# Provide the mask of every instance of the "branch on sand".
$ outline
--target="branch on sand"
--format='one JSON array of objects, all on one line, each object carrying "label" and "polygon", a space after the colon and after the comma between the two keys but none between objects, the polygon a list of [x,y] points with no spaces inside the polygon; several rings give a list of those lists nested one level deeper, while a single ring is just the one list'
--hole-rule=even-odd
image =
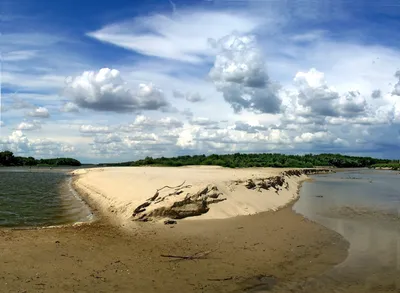
[{"label": "branch on sand", "polygon": [[202,259],[206,259],[209,254],[216,251],[220,248],[221,243],[220,241],[217,245],[217,247],[211,250],[198,252],[191,255],[176,255],[166,254],[162,254],[161,257],[169,258],[173,258],[176,260],[191,260]]},{"label": "branch on sand", "polygon": [[206,280],[213,281],[226,281],[231,280],[234,278],[232,277],[228,277],[224,278],[210,278]]},{"label": "branch on sand", "polygon": [[183,186],[186,181],[186,179],[184,182],[179,185],[173,187],[166,185],[156,190],[156,192],[153,197],[152,197],[146,200],[149,201],[155,201],[159,195],[159,192],[165,188],[174,189],[178,188]]},{"label": "branch on sand", "polygon": [[213,252],[211,249],[210,251],[200,252],[196,253],[192,255],[187,256],[183,255],[172,255],[166,254],[168,255],[162,254],[161,257],[169,258],[173,258],[183,260],[190,260],[203,259],[207,258],[208,255]]}]

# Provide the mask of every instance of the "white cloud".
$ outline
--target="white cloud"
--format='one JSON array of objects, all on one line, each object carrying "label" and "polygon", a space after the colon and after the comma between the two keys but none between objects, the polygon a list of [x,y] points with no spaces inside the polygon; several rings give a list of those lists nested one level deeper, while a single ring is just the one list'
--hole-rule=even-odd
[{"label": "white cloud", "polygon": [[70,113],[75,113],[79,112],[79,107],[75,104],[71,102],[68,102],[66,103],[62,106],[60,110],[61,112]]},{"label": "white cloud", "polygon": [[65,95],[73,100],[74,103],[80,107],[101,111],[126,112],[144,110],[158,110],[169,105],[168,104],[162,91],[153,84],[139,84],[138,89],[134,91],[128,87],[126,83],[122,78],[119,71],[115,69],[103,68],[96,72],[86,71],[81,75],[74,78],[68,78],[65,90]]},{"label": "white cloud", "polygon": [[1,119],[0,121],[0,127],[4,127],[5,125],[5,124]]},{"label": "white cloud", "polygon": [[23,90],[34,90],[56,91],[60,89],[64,85],[65,77],[60,75],[50,74],[23,73],[17,72],[7,71],[2,72],[2,83],[7,86],[14,89]]},{"label": "white cloud", "polygon": [[333,116],[337,116],[338,114],[333,102],[339,98],[338,93],[332,88],[328,87],[325,81],[323,73],[316,70],[317,69],[312,68],[307,72],[298,72],[295,77],[294,82],[299,86],[298,101],[299,105],[304,107],[309,108],[311,113],[316,115]]},{"label": "white cloud", "polygon": [[96,136],[94,139],[94,143],[99,144],[104,144],[117,143],[121,142],[121,140],[120,136],[115,133],[110,133],[106,135]]},{"label": "white cloud", "polygon": [[106,133],[109,133],[111,130],[106,126],[99,126],[85,125],[81,125],[79,129],[80,132],[86,134]]},{"label": "white cloud", "polygon": [[19,51],[14,51],[6,53],[4,55],[2,59],[3,62],[7,62],[18,61],[27,60],[32,58],[37,55],[37,51],[33,50],[17,50]]},{"label": "white cloud", "polygon": [[195,103],[199,102],[204,101],[204,100],[199,93],[190,93],[186,95],[186,100],[190,102]]},{"label": "white cloud", "polygon": [[189,119],[189,124],[197,126],[202,126],[206,128],[214,128],[218,129],[219,122],[217,121],[212,120],[206,117],[193,117]]},{"label": "white cloud", "polygon": [[323,37],[327,32],[323,30],[315,30],[313,31],[312,31],[300,34],[296,34],[288,38],[295,42],[310,42],[317,41]]},{"label": "white cloud", "polygon": [[[398,128],[400,124],[400,72],[393,77],[400,63],[400,52],[398,48],[362,42],[346,32],[337,35],[329,30],[323,31],[316,24],[313,30],[300,30],[296,25],[296,19],[290,19],[291,11],[281,10],[288,23],[275,24],[280,14],[258,18],[266,11],[206,11],[180,10],[180,5],[172,16],[152,15],[104,26],[88,35],[100,41],[127,49],[123,55],[117,55],[121,48],[109,47],[110,53],[98,59],[96,53],[88,58],[80,43],[72,43],[60,34],[10,34],[2,36],[3,69],[2,81],[7,90],[18,91],[17,95],[3,94],[2,117],[7,126],[2,129],[2,142],[19,141],[20,150],[26,144],[26,153],[35,154],[34,142],[67,150],[75,149],[74,156],[90,157],[94,162],[110,156],[115,161],[142,158],[147,155],[160,156],[207,153],[285,151],[348,151],[359,150],[386,153],[388,148],[397,149],[400,144]],[[21,109],[33,110],[40,105],[51,111],[51,123],[42,124],[42,130],[19,136],[9,124],[21,121]],[[307,6],[296,14],[309,20],[311,13]],[[112,64],[118,71],[105,68],[99,71],[90,71],[104,64]],[[60,97],[60,91],[65,84],[67,101]],[[27,130],[34,126],[25,121],[25,125],[14,125]],[[44,137],[56,139],[59,144],[50,144]],[[91,42],[95,50],[103,44]],[[80,114],[70,115],[63,114],[80,110]],[[69,74],[74,77],[64,81]]]},{"label": "white cloud", "polygon": [[219,50],[214,65],[209,73],[210,78],[212,79],[218,90],[222,92],[225,100],[230,104],[237,114],[244,109],[264,113],[277,113],[280,109],[281,101],[278,96],[278,86],[271,82],[265,68],[265,61],[261,51],[257,44],[254,36],[241,36],[234,34],[223,37],[216,44]]},{"label": "white cloud", "polygon": [[17,130],[13,132],[8,136],[0,138],[0,149],[5,150],[9,150],[17,154],[24,155],[28,155],[39,156],[45,158],[53,157],[64,156],[66,152],[73,153],[77,150],[72,145],[58,142],[53,140],[45,139],[29,139],[21,130]]},{"label": "white cloud", "polygon": [[399,80],[398,81],[395,85],[392,93],[393,95],[397,95],[400,96],[400,70],[399,70],[395,73],[395,77]]},{"label": "white cloud", "polygon": [[88,33],[87,35],[96,39],[138,52],[143,55],[154,56],[188,62],[197,63],[204,60],[204,56],[211,55],[212,52],[207,41],[209,38],[218,39],[234,31],[245,33],[249,32],[253,30],[268,18],[265,14],[263,20],[256,16],[249,17],[245,15],[224,12],[210,11],[181,11],[170,17],[158,14],[145,17],[139,17],[132,20],[108,25],[96,31]]},{"label": "white cloud", "polygon": [[40,121],[35,121],[31,122],[22,122],[18,125],[16,129],[19,130],[24,130],[28,131],[41,129],[41,126]]},{"label": "white cloud", "polygon": [[165,129],[173,129],[180,128],[183,126],[183,122],[177,119],[178,118],[166,117],[158,120],[147,117],[142,115],[138,115],[133,122],[127,125],[122,125],[118,128],[124,132],[132,132],[140,130],[141,131],[151,130],[156,128]]},{"label": "white cloud", "polygon": [[238,131],[242,131],[250,133],[255,133],[264,130],[268,129],[267,127],[263,126],[256,125],[254,126],[247,123],[241,121],[237,121],[236,123],[235,121],[234,129]]},{"label": "white cloud", "polygon": [[294,140],[297,143],[310,143],[320,145],[324,144],[326,145],[347,146],[348,142],[345,140],[336,136],[329,132],[324,132],[320,131],[322,132],[317,132],[313,133],[307,132],[295,137]]},{"label": "white cloud", "polygon": [[50,116],[48,109],[44,107],[39,107],[35,109],[34,110],[27,113],[28,116],[42,118],[49,118]]},{"label": "white cloud", "polygon": [[345,94],[341,96],[338,102],[338,106],[340,115],[346,117],[352,117],[357,116],[365,114],[364,113],[367,109],[367,102],[365,98],[357,91],[350,91]]},{"label": "white cloud", "polygon": [[187,148],[194,147],[196,143],[195,139],[195,135],[200,131],[200,127],[196,126],[192,127],[187,127],[182,131],[181,131],[177,140],[176,144],[178,147]]}]

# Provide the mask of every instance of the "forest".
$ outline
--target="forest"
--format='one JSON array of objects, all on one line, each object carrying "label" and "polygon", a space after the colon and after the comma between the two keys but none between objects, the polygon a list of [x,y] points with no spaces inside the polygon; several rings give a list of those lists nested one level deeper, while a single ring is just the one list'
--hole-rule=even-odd
[{"label": "forest", "polygon": [[62,158],[40,159],[36,159],[32,157],[26,157],[16,156],[10,151],[2,151],[0,154],[0,166],[49,166],[53,167],[58,166],[81,166],[81,164],[78,160],[71,158]]},{"label": "forest", "polygon": [[147,157],[141,160],[120,163],[106,164],[99,164],[102,166],[172,166],[203,165],[213,165],[231,168],[260,167],[285,167],[308,168],[323,166],[326,167],[349,168],[356,167],[370,167],[376,164],[388,164],[393,162],[390,160],[382,159],[378,159],[370,157],[347,156],[339,154],[319,154],[315,155],[311,154],[301,155],[288,155],[276,153],[243,154],[238,153],[233,154],[227,154],[219,155],[215,154],[207,156],[205,155],[181,156],[168,158],[164,157],[158,158]]},{"label": "forest", "polygon": [[[384,168],[396,170],[400,170],[400,164],[396,161],[367,157],[349,156],[338,154],[317,154],[295,155],[288,155],[276,153],[243,154],[238,153],[233,154],[221,154],[184,156],[172,157],[168,158],[164,157],[157,158],[147,157],[141,160],[118,163],[111,163],[99,164],[96,166],[168,166],[173,167],[177,166],[200,165],[212,165],[233,168],[260,167],[286,167],[301,168],[324,167],[349,168],[357,167]],[[36,159],[32,157],[26,157],[16,156],[10,151],[0,152],[0,166],[49,166],[53,167],[60,166],[81,166],[81,162],[72,158],[64,158]]]}]

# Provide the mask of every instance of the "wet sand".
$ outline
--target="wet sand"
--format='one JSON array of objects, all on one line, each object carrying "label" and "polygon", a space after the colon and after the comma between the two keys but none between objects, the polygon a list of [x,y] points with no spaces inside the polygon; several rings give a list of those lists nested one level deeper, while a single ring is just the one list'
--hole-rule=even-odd
[{"label": "wet sand", "polygon": [[[209,219],[182,221],[172,226],[155,223],[126,222],[112,221],[111,213],[106,213],[81,191],[82,196],[92,208],[97,221],[80,225],[29,230],[20,230],[0,229],[0,249],[2,253],[0,269],[0,292],[180,292],[263,292],[270,290],[278,292],[298,292],[279,289],[287,288],[287,284],[298,284],[307,283],[346,259],[349,245],[339,234],[310,221],[292,211],[292,203],[282,209],[226,219]],[[171,256],[184,257],[178,259]]]},{"label": "wet sand", "polygon": [[[304,183],[300,193],[301,197],[294,205],[294,209],[311,219],[341,234],[350,243],[349,254],[345,261],[326,273],[309,282],[284,284],[277,292],[316,292],[333,293],[337,292],[356,293],[378,293],[400,292],[400,230],[398,213],[399,205],[399,183],[397,174],[384,171],[373,171],[362,169],[354,169],[324,177],[317,175],[312,183],[308,182]],[[346,179],[338,182],[336,177],[357,177],[361,179],[350,182]]]},{"label": "wet sand", "polygon": [[[128,232],[102,221],[73,227],[27,230],[1,230],[0,249],[2,253],[0,271],[0,292],[243,292],[252,288],[268,288],[287,282],[299,282],[320,274],[346,258],[347,252],[347,243],[337,234],[305,219],[292,211],[290,206],[276,212],[269,212],[223,220],[184,221],[173,227],[144,223]],[[204,259],[184,260],[176,260],[160,255],[167,254],[185,256],[192,256],[198,252],[210,252]]]}]

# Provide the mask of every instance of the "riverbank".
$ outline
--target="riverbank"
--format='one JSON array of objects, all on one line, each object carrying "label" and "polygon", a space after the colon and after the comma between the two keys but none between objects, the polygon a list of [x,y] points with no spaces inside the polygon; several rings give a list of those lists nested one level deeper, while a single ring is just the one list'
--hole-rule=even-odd
[{"label": "riverbank", "polygon": [[[253,216],[245,216],[222,220],[184,221],[173,227],[143,222],[128,233],[101,221],[91,224],[61,228],[30,230],[0,230],[1,239],[2,263],[0,267],[0,292],[176,292],[177,288],[183,292],[240,292],[249,287],[268,286],[289,281],[300,281],[319,274],[344,260],[347,254],[347,243],[337,234],[307,220],[291,211],[291,206],[278,211],[261,213]],[[161,255],[193,256],[201,259],[176,260]]]},{"label": "riverbank", "polygon": [[121,167],[94,169],[83,169],[72,172],[74,176],[74,186],[95,209],[99,210],[101,214],[119,225],[125,225],[133,221],[161,221],[167,219],[194,219],[198,220],[213,219],[224,219],[237,216],[250,215],[266,211],[273,211],[283,207],[298,198],[299,184],[308,178],[306,174],[329,172],[329,169],[288,169],[266,168],[231,169],[211,166],[171,167]]},{"label": "riverbank", "polygon": [[[72,226],[27,230],[0,230],[2,258],[0,269],[0,292],[176,292],[178,288],[183,292],[243,292],[252,289],[266,289],[290,282],[300,283],[316,276],[344,260],[347,255],[348,244],[341,236],[294,213],[290,203],[281,208],[248,216],[238,216],[222,219],[209,219],[198,217],[181,221],[176,225],[161,225],[151,219],[147,222],[122,220],[121,216],[133,213],[121,209],[113,222],[114,210],[118,208],[118,201],[113,201],[98,189],[98,195],[80,194],[93,208],[102,197],[105,203],[99,205],[97,222]],[[286,195],[273,190],[271,194],[250,189],[251,194],[282,196],[286,200],[298,194]],[[197,176],[186,168],[187,180],[193,178],[192,185],[205,176],[216,178],[208,169],[209,175]],[[133,176],[123,177],[118,172],[113,175],[108,174],[109,180],[141,180]],[[134,184],[116,189],[129,195]],[[274,169],[275,174],[267,173],[273,178],[288,170]],[[155,189],[160,188],[159,184],[149,184],[149,191],[153,195]],[[234,179],[239,181],[244,178],[237,170],[227,170],[237,172]],[[258,172],[247,169],[255,174],[253,182],[257,183]],[[149,197],[144,193],[138,204]],[[75,183],[85,177],[75,176]],[[176,175],[171,168],[168,176]],[[296,185],[285,179],[292,188]],[[305,178],[304,174],[298,174],[298,178]],[[106,208],[106,202],[114,205]],[[153,176],[153,183],[158,181]]]}]

